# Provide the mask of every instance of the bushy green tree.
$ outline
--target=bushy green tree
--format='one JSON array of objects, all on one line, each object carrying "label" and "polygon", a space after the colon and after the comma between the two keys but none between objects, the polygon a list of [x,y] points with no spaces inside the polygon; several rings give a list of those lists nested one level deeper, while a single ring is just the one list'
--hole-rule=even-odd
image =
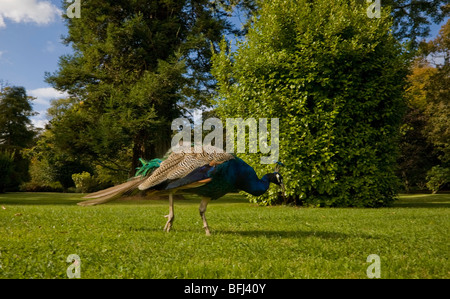
[{"label": "bushy green tree", "polygon": [[[263,2],[245,41],[239,44],[235,53],[227,54],[224,42],[221,52],[214,56],[213,72],[218,81],[217,113],[222,117],[263,118],[279,118],[280,128],[280,159],[286,166],[281,170],[285,178],[288,200],[295,203],[325,206],[357,206],[376,207],[390,204],[396,196],[397,179],[394,172],[397,152],[397,140],[400,122],[404,107],[402,96],[407,70],[401,47],[391,33],[392,21],[386,6],[380,18],[368,18],[366,6],[347,0],[327,1],[277,1]],[[243,156],[261,175],[274,166],[260,165],[258,155],[248,154]],[[253,200],[266,204],[275,203],[278,197],[274,188],[264,196]]]},{"label": "bushy green tree", "polygon": [[427,172],[427,180],[428,180],[426,184],[428,189],[434,194],[438,192],[444,185],[450,182],[450,168],[446,168],[439,166],[435,166],[431,168],[431,170]]},{"label": "bushy green tree", "polygon": [[[72,174],[87,171],[92,171],[89,161],[84,160],[81,155],[70,155],[68,150],[61,149],[55,138],[55,136],[52,130],[45,130],[38,136],[34,146],[23,151],[25,155],[31,162],[30,171],[31,181],[22,185],[22,189],[28,191],[66,191],[71,187],[75,186],[72,178]],[[68,138],[77,132],[67,132]]]},{"label": "bushy green tree", "polygon": [[440,165],[444,168],[450,166],[450,75],[450,20],[441,29],[437,37],[431,41],[421,43],[420,50],[411,67],[411,72],[408,78],[408,87],[405,92],[408,109],[402,124],[401,153],[399,161],[399,171],[406,190],[417,187],[424,189],[427,173],[433,166]]},{"label": "bushy green tree", "polygon": [[430,57],[431,63],[427,63],[426,67],[434,66],[433,70],[423,83],[423,96],[426,102],[424,112],[428,119],[426,127],[427,134],[429,141],[433,143],[440,152],[439,159],[447,165],[450,165],[450,72],[450,19],[442,27],[437,37],[433,40],[427,43],[422,43],[422,57]]},{"label": "bushy green tree", "polygon": [[98,184],[94,177],[88,172],[83,172],[81,173],[76,173],[72,175],[72,178],[75,184],[75,185],[77,192],[86,193],[92,191],[97,185]]},{"label": "bushy green tree", "polygon": [[0,86],[0,151],[13,155],[13,165],[12,169],[9,173],[7,188],[13,190],[17,190],[20,184],[29,179],[28,171],[29,161],[21,155],[23,149],[30,146],[33,142],[33,138],[36,133],[31,123],[30,117],[36,114],[34,113],[31,104],[32,97],[27,96],[26,90],[22,87],[16,86]]},{"label": "bushy green tree", "polygon": [[10,151],[17,151],[30,145],[35,134],[32,128],[30,117],[36,114],[32,110],[31,102],[32,98],[27,95],[25,89],[22,87],[14,86],[10,87],[8,86],[1,89],[0,92],[0,148]]},{"label": "bushy green tree", "polygon": [[[450,10],[450,6],[447,0],[384,0],[380,2],[382,7],[391,7],[393,22],[393,32],[396,37],[406,42],[409,49],[415,49],[419,44],[420,38],[425,38],[429,36],[431,23],[438,24],[448,17]],[[368,2],[364,0],[359,1],[364,2]]]},{"label": "bushy green tree", "polygon": [[[214,84],[210,72],[211,43],[216,44],[224,33],[234,32],[227,18],[227,12],[222,7],[230,9],[240,1],[219,1],[197,0],[193,1],[139,0],[128,1],[107,0],[103,1],[83,0],[81,18],[66,19],[69,33],[64,42],[73,47],[75,54],[61,57],[58,70],[52,74],[47,74],[47,81],[57,89],[67,91],[74,99],[64,113],[50,122],[50,128],[54,133],[58,146],[68,152],[92,160],[95,164],[110,165],[120,170],[124,164],[114,165],[115,161],[132,162],[128,170],[133,174],[141,157],[147,159],[163,155],[170,146],[172,120],[181,115],[186,108],[198,107],[207,103],[206,99],[212,91]],[[71,3],[65,3],[66,8]]]}]

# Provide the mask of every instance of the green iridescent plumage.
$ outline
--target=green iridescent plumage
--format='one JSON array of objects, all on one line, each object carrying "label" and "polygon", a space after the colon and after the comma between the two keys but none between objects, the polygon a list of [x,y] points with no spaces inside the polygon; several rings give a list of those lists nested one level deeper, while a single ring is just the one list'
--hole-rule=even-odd
[{"label": "green iridescent plumage", "polygon": [[149,161],[147,161],[141,158],[139,158],[139,160],[142,164],[142,166],[135,169],[137,170],[135,176],[135,177],[140,176],[147,176],[149,173],[150,172],[157,168],[159,168],[162,161],[161,159],[153,159]]}]

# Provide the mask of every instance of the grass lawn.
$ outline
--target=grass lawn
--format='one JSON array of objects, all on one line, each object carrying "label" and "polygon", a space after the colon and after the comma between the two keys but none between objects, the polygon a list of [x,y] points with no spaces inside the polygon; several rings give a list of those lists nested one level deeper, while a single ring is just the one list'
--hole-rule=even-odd
[{"label": "grass lawn", "polygon": [[66,271],[70,264],[66,260],[69,254],[77,254],[81,260],[81,278],[367,278],[366,269],[371,263],[365,261],[370,254],[380,255],[381,278],[450,278],[449,250],[450,194],[422,195],[402,195],[393,207],[377,209],[333,208],[261,207],[248,203],[241,195],[231,195],[210,203],[206,214],[213,236],[205,236],[198,210],[199,198],[193,197],[175,202],[175,221],[171,233],[162,232],[168,210],[168,201],[120,201],[101,206],[79,207],[80,194],[32,193],[0,194],[0,278],[67,278]]}]

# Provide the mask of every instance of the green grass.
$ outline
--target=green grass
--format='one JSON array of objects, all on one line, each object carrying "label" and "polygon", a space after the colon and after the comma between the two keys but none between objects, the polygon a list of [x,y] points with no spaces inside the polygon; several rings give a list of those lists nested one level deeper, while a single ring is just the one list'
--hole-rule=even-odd
[{"label": "green grass", "polygon": [[175,220],[173,230],[169,233],[162,232],[169,204],[165,201],[121,201],[102,206],[80,207],[75,204],[81,200],[79,194],[33,193],[0,194],[0,278],[67,278],[66,270],[70,263],[65,262],[69,254],[77,254],[81,260],[81,278],[367,278],[367,255],[378,254],[381,260],[381,278],[450,278],[449,251],[449,218],[450,194],[422,195],[403,195],[392,208],[371,209],[333,208],[261,207],[248,203],[241,195],[231,195],[210,203],[206,214],[213,236],[205,236],[198,210],[200,200],[195,197],[175,202]]}]

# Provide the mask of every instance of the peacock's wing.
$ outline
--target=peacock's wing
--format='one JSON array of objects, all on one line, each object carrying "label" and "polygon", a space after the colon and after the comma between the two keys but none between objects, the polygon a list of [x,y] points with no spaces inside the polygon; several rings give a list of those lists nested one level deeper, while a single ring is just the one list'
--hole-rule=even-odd
[{"label": "peacock's wing", "polygon": [[203,148],[202,153],[196,153],[192,151],[187,153],[172,153],[166,160],[161,163],[160,167],[155,170],[144,182],[140,184],[138,188],[141,190],[145,190],[158,185],[166,181],[173,181],[187,176],[196,169],[209,164],[213,165],[215,164],[219,164],[234,158],[234,156],[219,150],[211,150],[208,148]]},{"label": "peacock's wing", "polygon": [[[86,195],[85,198],[92,199],[90,200],[78,203],[78,205],[87,206],[101,204],[114,200],[125,194],[138,190],[145,190],[154,187],[154,189],[159,191],[168,190],[194,188],[203,185],[212,180],[203,171],[209,171],[213,166],[234,158],[231,154],[225,153],[214,147],[204,147],[202,153],[171,153],[166,160],[162,162],[158,159],[143,162],[143,167],[139,169],[140,175],[124,183],[110,188]],[[149,171],[154,171],[149,175],[145,175]],[[205,168],[200,168],[203,166],[209,166]]]},{"label": "peacock's wing", "polygon": [[212,179],[211,177],[215,170],[216,166],[212,166],[208,164],[197,168],[185,176],[170,182],[166,187],[165,190],[182,189],[187,189],[199,187],[211,181]]}]

